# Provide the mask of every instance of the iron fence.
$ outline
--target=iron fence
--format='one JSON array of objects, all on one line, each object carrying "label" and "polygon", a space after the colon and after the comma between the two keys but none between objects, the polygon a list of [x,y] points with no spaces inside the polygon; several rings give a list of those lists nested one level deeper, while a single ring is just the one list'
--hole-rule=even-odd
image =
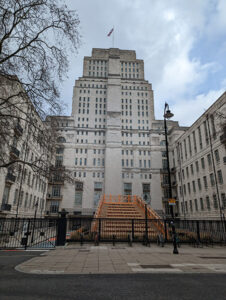
[{"label": "iron fence", "polygon": [[55,247],[56,235],[57,224],[57,220],[49,219],[23,219],[7,218],[9,219],[2,218],[0,221],[0,248],[51,248]]},{"label": "iron fence", "polygon": [[[125,219],[82,217],[78,216],[66,218],[64,215],[60,218],[50,219],[16,219],[14,218],[0,219],[0,248],[52,248],[56,245],[64,245],[66,241],[83,242],[88,241],[97,243],[101,242],[142,242],[146,244],[152,242],[172,242],[172,220],[148,219]],[[174,220],[174,224],[176,229],[176,237],[178,243],[189,243],[195,245],[208,245],[216,243],[225,243],[226,239],[225,231],[226,223],[224,222],[212,220]]]},{"label": "iron fence", "polygon": [[[124,219],[76,217],[67,219],[67,240],[72,241],[119,241],[123,242],[127,241],[142,242],[157,242],[160,240],[164,240],[164,242],[172,242],[172,220],[140,219]],[[221,221],[214,220],[174,220],[174,224],[176,229],[176,236],[178,243],[202,244],[225,243],[226,239],[225,230],[226,226],[226,222],[222,223]]]}]

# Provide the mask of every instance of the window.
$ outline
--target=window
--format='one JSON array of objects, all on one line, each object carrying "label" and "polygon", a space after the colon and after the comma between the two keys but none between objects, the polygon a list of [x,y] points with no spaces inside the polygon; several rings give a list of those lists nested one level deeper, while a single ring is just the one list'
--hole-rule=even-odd
[{"label": "window", "polygon": [[189,177],[189,170],[187,166],[186,168],[186,173],[188,179]]},{"label": "window", "polygon": [[204,186],[207,190],[208,187],[207,180],[207,177],[205,176],[203,178]]},{"label": "window", "polygon": [[124,195],[132,195],[132,183],[124,183]]},{"label": "window", "polygon": [[75,205],[82,205],[82,201],[83,189],[83,183],[81,182],[76,182],[75,185]]},{"label": "window", "polygon": [[14,205],[18,204],[17,203],[18,193],[18,189],[15,189],[14,197],[13,204]]},{"label": "window", "polygon": [[195,135],[195,131],[193,131],[192,134],[193,138],[194,148],[195,152],[197,152],[196,140]]},{"label": "window", "polygon": [[201,181],[199,177],[198,180],[198,187],[201,192],[202,187],[201,186]]},{"label": "window", "polygon": [[216,139],[216,131],[215,126],[214,117],[212,114],[210,117],[211,127],[212,131],[213,139]]},{"label": "window", "polygon": [[198,133],[199,139],[200,149],[202,149],[202,138],[200,126],[198,128]]},{"label": "window", "polygon": [[198,161],[195,162],[196,168],[196,172],[199,172],[199,166]]},{"label": "window", "polygon": [[185,211],[188,212],[188,205],[186,200],[185,203]]},{"label": "window", "polygon": [[209,196],[206,196],[206,205],[208,210],[210,210],[211,209],[210,204]]},{"label": "window", "polygon": [[205,120],[203,124],[204,124],[204,129],[206,142],[207,146],[209,143],[208,132],[207,127],[207,123]]},{"label": "window", "polygon": [[213,194],[213,205],[215,209],[218,209],[218,203],[216,194]]},{"label": "window", "polygon": [[66,143],[66,139],[63,137],[58,137],[57,139],[57,143]]},{"label": "window", "polygon": [[211,155],[209,153],[207,156],[208,165],[211,166],[212,161],[211,160]]},{"label": "window", "polygon": [[25,209],[26,208],[28,204],[28,193],[26,193],[24,205]]},{"label": "window", "polygon": [[150,204],[150,199],[151,201],[150,196],[150,184],[145,183],[141,184],[143,185],[143,198],[147,204]]},{"label": "window", "polygon": [[189,148],[190,156],[192,156],[191,142],[190,137],[191,136],[188,136],[188,140]]},{"label": "window", "polygon": [[188,181],[187,185],[188,187],[188,191],[190,195],[191,192],[190,183]]},{"label": "window", "polygon": [[193,212],[193,207],[192,200],[188,201],[190,202],[190,211]]},{"label": "window", "polygon": [[53,213],[58,213],[59,209],[59,201],[51,201],[50,206],[50,212]]},{"label": "window", "polygon": [[61,187],[58,185],[54,186],[52,188],[52,196],[55,197],[59,197],[60,195]]},{"label": "window", "polygon": [[194,199],[195,206],[195,210],[198,211],[198,204],[197,199]]},{"label": "window", "polygon": [[223,208],[226,208],[226,198],[225,193],[221,193],[221,199]]},{"label": "window", "polygon": [[196,193],[196,190],[195,181],[192,181],[193,188],[193,192]]},{"label": "window", "polygon": [[163,169],[167,169],[167,160],[165,159],[162,160],[162,165]]},{"label": "window", "polygon": [[[63,154],[64,150],[64,148],[57,148],[56,150],[56,154]],[[76,148],[76,150],[77,150],[77,149]]]},{"label": "window", "polygon": [[10,187],[6,185],[4,189],[3,197],[2,200],[2,204],[7,204],[8,202],[9,197]]},{"label": "window", "polygon": [[215,182],[213,172],[212,174],[211,172],[210,177],[211,186],[214,186]]},{"label": "window", "polygon": [[205,169],[205,163],[204,158],[205,157],[201,158],[201,163],[202,169]]},{"label": "window", "polygon": [[220,162],[220,158],[218,149],[217,148],[214,152],[216,161],[218,164]]},{"label": "window", "polygon": [[200,198],[200,207],[203,212],[204,208],[203,198]]},{"label": "window", "polygon": [[220,170],[217,171],[218,178],[218,182],[219,184],[223,184],[223,180],[222,171]]},{"label": "window", "polygon": [[193,176],[194,173],[193,164],[191,164],[191,173]]}]

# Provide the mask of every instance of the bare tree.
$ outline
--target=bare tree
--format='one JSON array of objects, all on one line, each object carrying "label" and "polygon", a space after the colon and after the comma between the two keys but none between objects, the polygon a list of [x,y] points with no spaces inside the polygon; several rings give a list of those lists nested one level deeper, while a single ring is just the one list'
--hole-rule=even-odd
[{"label": "bare tree", "polygon": [[[25,150],[25,146],[23,147],[24,153],[23,157],[12,159],[8,154],[13,141],[17,138],[14,132],[19,128],[23,129],[23,125],[27,128],[21,138],[24,139],[24,144],[29,143],[30,138],[34,139],[47,151],[53,154],[54,144],[54,138],[56,141],[56,131],[53,135],[54,126],[45,131],[43,127],[37,122],[36,113],[40,116],[43,121],[47,114],[59,114],[62,108],[62,104],[59,99],[59,88],[60,83],[67,73],[68,67],[68,55],[77,51],[80,39],[78,28],[79,24],[79,20],[75,11],[69,10],[63,1],[51,0],[0,0],[0,141],[0,167],[5,168],[20,163],[29,165],[35,170],[46,174],[47,170],[46,166],[47,160],[46,154],[40,154],[36,160],[32,161],[26,159]],[[48,164],[51,162],[48,157]]]},{"label": "bare tree", "polygon": [[78,17],[75,11],[69,10],[62,0],[0,0],[0,73],[5,76],[9,76],[16,75],[25,90],[27,95],[34,105],[37,111],[42,118],[47,113],[59,113],[61,106],[59,100],[59,83],[64,77],[68,69],[68,55],[70,51],[75,52],[79,44],[80,36],[78,31],[79,21]]}]

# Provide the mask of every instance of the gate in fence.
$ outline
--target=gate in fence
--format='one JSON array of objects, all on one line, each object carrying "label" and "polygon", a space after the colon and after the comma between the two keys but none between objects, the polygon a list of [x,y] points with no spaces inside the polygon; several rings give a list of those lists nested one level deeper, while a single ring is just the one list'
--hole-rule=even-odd
[{"label": "gate in fence", "polygon": [[0,248],[22,248],[26,249],[39,248],[51,248],[55,247],[56,242],[57,224],[57,219],[15,219],[11,218],[9,219],[0,219]]}]

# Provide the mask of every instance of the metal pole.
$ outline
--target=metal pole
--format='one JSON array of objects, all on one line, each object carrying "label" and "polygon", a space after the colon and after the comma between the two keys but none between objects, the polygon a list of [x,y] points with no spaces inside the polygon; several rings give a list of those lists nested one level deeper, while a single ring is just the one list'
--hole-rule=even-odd
[{"label": "metal pole", "polygon": [[[169,189],[169,199],[172,199],[172,192],[171,177],[169,163],[169,156],[168,145],[167,128],[166,119],[165,117],[166,109],[168,106],[169,105],[165,104],[164,113],[164,122],[165,136],[166,146],[167,164],[168,175]],[[173,207],[174,206],[170,205],[170,210],[172,219],[171,222],[173,238],[173,244],[174,248],[173,250],[173,254],[177,254],[179,253],[177,248],[176,235],[175,227],[174,222],[174,216]]]},{"label": "metal pole", "polygon": [[147,204],[145,204],[145,233],[146,245],[148,245],[148,223],[147,208]]}]

